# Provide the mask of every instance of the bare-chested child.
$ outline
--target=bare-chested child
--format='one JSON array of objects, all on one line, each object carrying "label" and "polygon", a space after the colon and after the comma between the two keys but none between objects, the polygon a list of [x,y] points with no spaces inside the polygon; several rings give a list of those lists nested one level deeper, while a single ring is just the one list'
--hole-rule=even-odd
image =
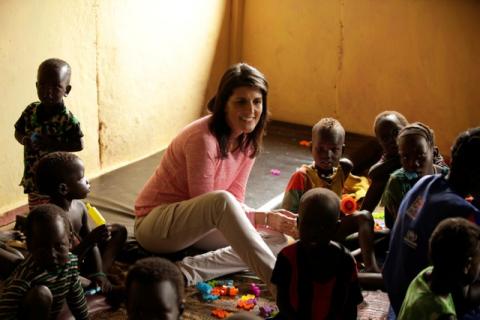
[{"label": "bare-chested child", "polygon": [[46,155],[40,160],[36,169],[36,182],[41,193],[48,195],[51,202],[65,210],[68,218],[71,223],[73,235],[72,252],[78,255],[80,261],[84,261],[80,266],[81,274],[90,280],[95,284],[100,286],[103,292],[108,292],[111,288],[111,284],[106,275],[114,260],[126,240],[127,234],[126,228],[120,224],[100,225],[91,231],[88,223],[87,210],[83,202],[77,199],[85,199],[90,190],[90,185],[84,174],[84,166],[82,161],[74,154],[66,152],[55,152]]},{"label": "bare-chested child", "polygon": [[400,168],[401,168],[400,158],[398,153],[397,138],[399,131],[408,124],[407,120],[401,113],[394,111],[384,111],[377,115],[374,121],[374,132],[378,142],[382,149],[382,157],[370,169],[368,175],[371,182],[369,188],[362,204],[362,210],[367,210],[371,212],[376,208],[381,198],[391,173]]},{"label": "bare-chested child", "polygon": [[[330,118],[323,118],[312,128],[312,154],[314,161],[312,165],[304,165],[292,175],[285,191],[282,208],[297,213],[301,196],[310,189],[320,187],[332,190],[340,197],[344,192],[349,193],[358,189],[358,178],[350,174],[353,166],[352,162],[346,158],[342,158],[345,140],[345,130],[337,119]],[[357,211],[348,215],[342,214],[340,218],[341,223],[335,235],[335,241],[343,242],[348,235],[358,232],[360,246],[366,272],[379,272],[373,248],[373,217],[369,211]]]}]

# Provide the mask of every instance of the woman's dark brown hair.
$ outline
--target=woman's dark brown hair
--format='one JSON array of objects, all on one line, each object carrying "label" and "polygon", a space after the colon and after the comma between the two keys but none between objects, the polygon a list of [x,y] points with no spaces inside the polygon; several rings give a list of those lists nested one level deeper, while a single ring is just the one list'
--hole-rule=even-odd
[{"label": "woman's dark brown hair", "polygon": [[227,158],[229,137],[231,133],[231,129],[227,123],[225,110],[227,102],[235,89],[239,87],[250,87],[259,89],[262,95],[263,109],[259,121],[254,130],[250,133],[241,135],[238,139],[238,148],[244,152],[251,149],[250,158],[255,157],[260,151],[265,128],[268,117],[267,99],[268,83],[263,74],[253,67],[245,63],[239,63],[230,67],[224,74],[220,82],[216,95],[208,103],[207,108],[212,114],[211,120],[209,124],[209,129],[216,138],[219,144],[222,158]]}]

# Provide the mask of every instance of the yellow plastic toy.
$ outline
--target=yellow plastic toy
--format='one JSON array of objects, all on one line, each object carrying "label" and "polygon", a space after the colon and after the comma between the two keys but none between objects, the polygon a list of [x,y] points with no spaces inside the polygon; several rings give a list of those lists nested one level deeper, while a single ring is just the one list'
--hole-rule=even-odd
[{"label": "yellow plastic toy", "polygon": [[102,225],[106,223],[106,221],[99,211],[89,203],[86,203],[86,205],[87,211],[89,215],[95,223],[98,226]]}]

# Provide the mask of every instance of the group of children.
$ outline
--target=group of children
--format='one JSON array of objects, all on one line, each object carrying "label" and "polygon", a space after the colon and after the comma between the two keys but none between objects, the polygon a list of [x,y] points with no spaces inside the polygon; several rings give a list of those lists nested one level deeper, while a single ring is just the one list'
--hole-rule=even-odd
[{"label": "group of children", "polygon": [[[285,191],[282,208],[298,214],[298,241],[279,252],[271,280],[277,287],[278,319],[324,319],[328,318],[355,319],[358,305],[362,300],[361,287],[371,277],[383,283],[375,253],[373,211],[381,201],[385,209],[385,225],[391,231],[390,246],[383,272],[386,287],[395,313],[399,319],[419,319],[433,314],[446,318],[468,313],[478,302],[469,289],[478,277],[480,270],[480,229],[476,226],[480,221],[478,201],[480,192],[480,128],[467,131],[453,145],[450,169],[445,163],[435,144],[433,131],[426,125],[419,122],[409,123],[399,112],[387,111],[378,115],[374,122],[374,132],[383,151],[381,159],[369,169],[368,179],[352,175],[353,163],[342,156],[345,146],[345,130],[337,119],[323,118],[312,129],[312,163],[301,166],[291,177]],[[0,319],[53,319],[58,315],[65,300],[76,319],[88,319],[84,289],[94,287],[108,294],[113,288],[106,274],[126,240],[126,227],[116,224],[103,224],[90,231],[85,204],[81,201],[91,191],[81,159],[69,152],[83,150],[83,136],[79,122],[65,106],[63,100],[71,90],[70,80],[71,72],[69,64],[59,59],[48,59],[39,66],[37,78],[37,91],[40,102],[29,104],[15,125],[15,137],[24,147],[25,169],[22,183],[31,209],[22,232],[4,232],[0,234],[0,276],[7,279],[0,290]],[[138,261],[130,270],[126,282],[127,309],[130,319],[147,319],[164,313],[168,319],[178,319],[184,308],[184,279],[175,264],[160,258],[149,258]],[[341,243],[357,231],[365,273],[358,274],[356,260]],[[353,195],[361,209],[349,214],[340,212],[340,198],[344,193]],[[8,240],[25,236],[27,251],[20,251],[7,245]],[[442,203],[442,214],[431,211],[438,207]],[[469,195],[474,199],[471,203],[465,200]]]},{"label": "group of children", "polygon": [[[337,241],[341,242],[352,232],[358,232],[366,272],[377,270],[373,242],[374,232],[371,213],[380,202],[385,208],[385,224],[391,235],[382,280],[390,299],[393,315],[401,319],[451,319],[474,313],[480,302],[476,294],[477,286],[476,281],[480,271],[479,203],[480,191],[480,128],[471,129],[461,134],[453,144],[450,167],[446,165],[435,144],[433,130],[421,122],[408,123],[404,116],[394,111],[386,111],[378,115],[374,124],[375,135],[383,150],[382,158],[371,167],[369,173],[370,187],[358,197],[361,180],[349,173],[353,164],[342,157],[345,132],[337,120],[329,118],[321,119],[312,129],[312,148],[313,164],[301,166],[291,177],[285,192],[283,208],[299,213],[299,241],[283,249],[278,256],[272,280],[278,287],[277,301],[282,319],[321,319],[336,315],[341,318],[355,319],[357,306],[362,300],[358,287],[372,281],[372,276],[352,270],[352,259],[343,258],[345,250]],[[362,209],[349,215],[339,213],[339,197],[345,193],[355,193]],[[336,196],[328,196],[326,189],[332,190]],[[377,274],[374,278],[379,284]]]}]

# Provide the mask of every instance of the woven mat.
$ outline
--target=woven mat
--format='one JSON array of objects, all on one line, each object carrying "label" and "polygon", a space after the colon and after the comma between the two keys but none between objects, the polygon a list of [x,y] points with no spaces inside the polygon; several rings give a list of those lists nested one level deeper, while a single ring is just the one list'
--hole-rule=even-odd
[{"label": "woven mat", "polygon": [[[233,298],[227,297],[223,297],[217,301],[207,302],[203,301],[200,295],[195,287],[187,287],[185,293],[186,297],[185,310],[183,315],[183,319],[188,320],[217,319],[211,315],[212,310],[219,308],[232,313],[240,312],[241,309],[236,308],[237,302],[241,295],[248,294],[251,283],[255,283],[261,288],[261,294],[255,307],[250,312],[259,315],[259,307],[266,305],[276,307],[274,300],[271,295],[266,289],[266,287],[256,276],[249,272],[242,272],[226,277],[219,278],[222,280],[230,279],[234,281],[234,285],[239,288],[239,295]],[[387,294],[381,291],[363,291],[364,301],[358,308],[358,319],[386,319],[388,311],[389,303]],[[91,315],[91,320],[96,320],[111,319],[115,320],[120,319],[127,319],[126,311],[123,305],[121,308],[115,311],[106,310],[95,313]],[[128,268],[127,264],[116,263],[115,267],[117,275],[121,275],[125,276]]]}]

